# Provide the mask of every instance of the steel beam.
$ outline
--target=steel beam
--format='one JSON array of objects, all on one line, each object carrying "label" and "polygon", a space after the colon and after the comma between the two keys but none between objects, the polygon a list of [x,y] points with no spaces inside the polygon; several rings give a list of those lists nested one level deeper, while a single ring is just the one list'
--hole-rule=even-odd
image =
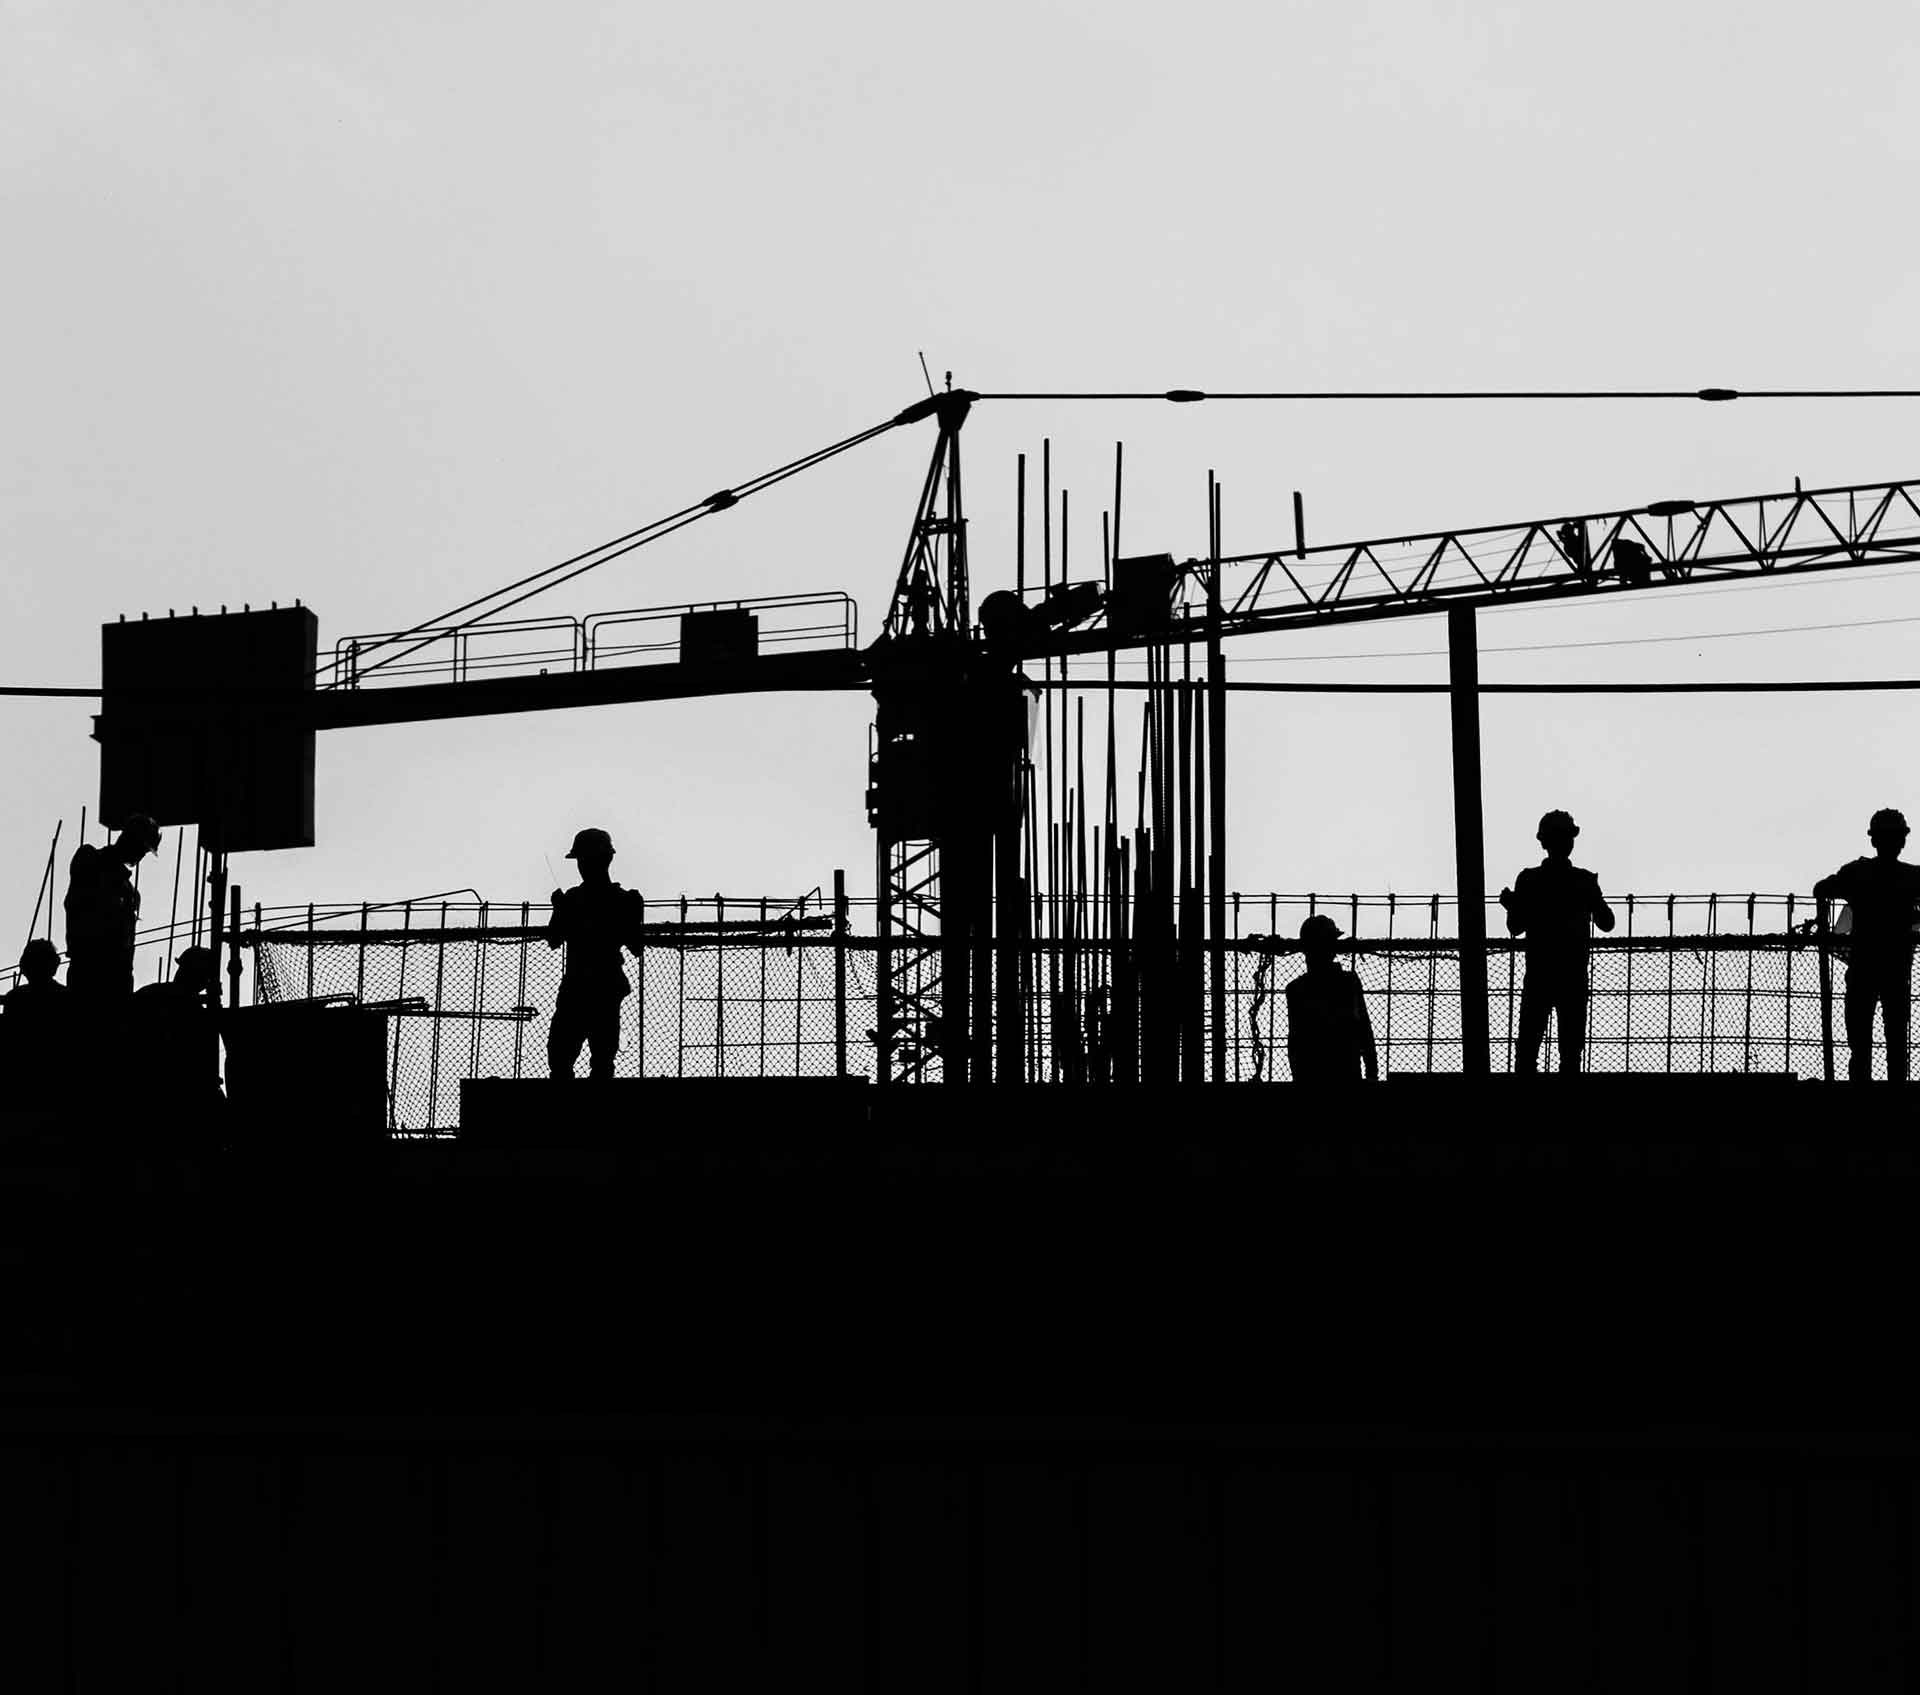
[{"label": "steel beam", "polygon": [[1448,629],[1462,1054],[1464,1075],[1485,1078],[1490,1072],[1489,1002],[1476,617],[1473,607],[1457,606],[1448,609]]}]

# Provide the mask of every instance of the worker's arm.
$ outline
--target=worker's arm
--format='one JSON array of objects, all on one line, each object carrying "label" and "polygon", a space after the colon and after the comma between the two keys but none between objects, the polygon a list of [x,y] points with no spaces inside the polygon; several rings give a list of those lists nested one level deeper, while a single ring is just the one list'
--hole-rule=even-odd
[{"label": "worker's arm", "polygon": [[1603,932],[1611,932],[1615,926],[1615,915],[1605,899],[1597,875],[1591,878],[1591,898],[1589,914],[1595,926]]},{"label": "worker's arm", "polygon": [[560,949],[567,939],[564,915],[564,891],[557,889],[552,892],[550,913],[545,929],[547,942],[550,949]]},{"label": "worker's arm", "polygon": [[1355,994],[1361,1046],[1361,1054],[1366,1082],[1378,1082],[1378,1063],[1375,1038],[1365,994],[1356,977],[1355,982]]},{"label": "worker's arm", "polygon": [[1842,886],[1847,867],[1840,870],[1814,883],[1813,894],[1817,900],[1830,900],[1843,898]]},{"label": "worker's arm", "polygon": [[[1527,926],[1523,896],[1511,887],[1501,889],[1498,899],[1505,912],[1507,928],[1510,935],[1522,934]],[[1520,880],[1524,881],[1524,871]]]}]

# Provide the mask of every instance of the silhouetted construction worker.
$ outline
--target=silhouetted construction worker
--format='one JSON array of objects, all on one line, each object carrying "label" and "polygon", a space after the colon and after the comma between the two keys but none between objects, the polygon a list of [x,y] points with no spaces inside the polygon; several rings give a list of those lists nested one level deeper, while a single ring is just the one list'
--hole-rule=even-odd
[{"label": "silhouetted construction worker", "polygon": [[1901,811],[1884,808],[1872,815],[1868,832],[1875,856],[1856,859],[1814,885],[1816,899],[1843,899],[1852,908],[1844,1005],[1851,1080],[1870,1079],[1875,1008],[1881,1008],[1887,1046],[1888,1079],[1907,1080],[1916,901],[1920,901],[1920,868],[1898,858],[1910,832]]},{"label": "silhouetted construction worker", "polygon": [[[207,947],[191,946],[177,954],[172,981],[145,985],[132,995],[128,1051],[145,1080],[146,1090],[156,1102],[175,1111],[199,1112],[219,1102],[219,1054],[217,1028],[210,1000],[218,975],[216,955]],[[190,1128],[189,1121],[181,1120],[177,1128]]]},{"label": "silhouetted construction worker", "polygon": [[125,998],[133,993],[133,959],[140,900],[131,872],[143,857],[158,850],[161,833],[150,817],[134,813],[108,848],[82,844],[70,860],[69,887],[64,901],[70,989],[94,999]]},{"label": "silhouetted construction worker", "polygon": [[9,1084],[15,1095],[35,1105],[67,1085],[66,1073],[73,1039],[72,994],[55,978],[62,958],[53,943],[44,937],[29,940],[20,956],[18,980],[0,1001],[0,1047]]},{"label": "silhouetted construction worker", "polygon": [[217,960],[211,949],[199,946],[189,946],[178,954],[175,960],[174,977],[170,982],[148,984],[137,991],[135,997],[142,1008],[175,1007],[196,1011],[208,1010],[208,998],[217,981]]},{"label": "silhouetted construction worker", "polygon": [[6,1016],[31,1019],[57,1009],[64,1010],[69,990],[56,979],[62,956],[50,939],[35,938],[28,941],[19,959],[17,981],[0,1002]]},{"label": "silhouetted construction worker", "polygon": [[1510,934],[1525,934],[1525,966],[1514,1067],[1517,1074],[1536,1074],[1549,1011],[1557,1016],[1561,1073],[1579,1072],[1587,1022],[1590,924],[1611,932],[1616,921],[1594,873],[1572,866],[1570,856],[1579,828],[1568,813],[1554,809],[1541,817],[1536,838],[1547,854],[1540,865],[1524,869],[1500,896]]},{"label": "silhouetted construction worker", "polygon": [[1307,970],[1285,986],[1288,1015],[1288,1054],[1292,1079],[1300,1083],[1335,1083],[1378,1080],[1378,1065],[1374,1034],[1358,975],[1336,964],[1335,951],[1342,932],[1330,916],[1315,913],[1302,922],[1299,933]]},{"label": "silhouetted construction worker", "polygon": [[606,831],[589,827],[578,832],[566,857],[575,860],[582,882],[572,890],[555,890],[546,934],[550,948],[566,947],[566,963],[549,1031],[548,1051],[551,1076],[571,1078],[583,1043],[590,1048],[589,1077],[610,1079],[618,1046],[621,1001],[632,991],[620,959],[623,946],[637,954],[642,946],[643,904],[638,892],[625,890],[608,876],[614,847]]}]

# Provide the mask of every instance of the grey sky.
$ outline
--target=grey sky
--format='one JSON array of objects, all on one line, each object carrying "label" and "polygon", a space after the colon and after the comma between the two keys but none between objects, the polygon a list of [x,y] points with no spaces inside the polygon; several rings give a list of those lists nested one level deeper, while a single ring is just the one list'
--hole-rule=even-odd
[{"label": "grey sky", "polygon": [[[323,639],[409,622],[889,414],[920,392],[914,349],[970,387],[1920,386],[1920,315],[1906,202],[1916,160],[1911,11],[1898,7],[1770,5],[978,5],[941,15],[894,5],[655,7],[56,5],[0,0],[0,175],[8,230],[0,419],[1,681],[77,685],[98,677],[98,624],[119,614],[300,596],[319,610]],[[1319,540],[1629,503],[1911,475],[1912,404],[1523,408],[980,408],[966,437],[976,593],[1010,580],[1014,454],[1050,436],[1090,563],[1117,437],[1128,442],[1128,549],[1201,551],[1206,470],[1223,477],[1229,547],[1284,541],[1295,486]],[[601,822],[622,846],[615,874],[650,893],[798,893],[845,864],[863,890],[872,873],[863,809],[866,701],[762,698],[337,735],[321,743],[320,848],[239,861],[249,899],[376,898],[469,884],[498,899],[542,898],[574,828]],[[1912,697],[1488,704],[1488,837],[1494,886],[1530,854],[1533,817],[1564,804],[1587,826],[1581,853],[1617,889],[1796,887],[1858,850],[1874,806],[1915,805]],[[1424,891],[1451,881],[1442,702],[1235,703],[1233,886]],[[877,628],[930,441],[902,432],[554,596],[555,612],[842,587]],[[1920,615],[1920,586],[1900,570],[1813,586],[1486,618],[1488,647]],[[1489,656],[1490,679],[1903,674],[1920,624],[1783,637]],[[84,709],[10,702],[0,886],[25,920],[52,824],[98,798]],[[1440,626],[1403,622],[1239,654],[1243,674],[1438,678],[1436,659],[1299,664],[1298,655],[1434,649]]]}]

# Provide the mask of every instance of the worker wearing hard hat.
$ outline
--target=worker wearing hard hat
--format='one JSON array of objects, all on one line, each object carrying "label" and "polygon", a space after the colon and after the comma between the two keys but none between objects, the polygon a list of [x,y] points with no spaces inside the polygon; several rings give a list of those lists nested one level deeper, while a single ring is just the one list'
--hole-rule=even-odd
[{"label": "worker wearing hard hat", "polygon": [[1337,965],[1335,954],[1342,932],[1330,916],[1314,913],[1302,923],[1299,935],[1307,970],[1286,985],[1289,1067],[1294,1082],[1316,1084],[1378,1081],[1378,1065],[1374,1034],[1358,975]]},{"label": "worker wearing hard hat", "polygon": [[621,961],[622,947],[637,954],[641,948],[644,905],[640,896],[612,881],[608,872],[615,850],[607,831],[589,827],[578,832],[566,857],[575,861],[581,881],[574,889],[554,891],[547,933],[549,948],[566,948],[565,968],[549,1030],[548,1051],[551,1076],[571,1079],[583,1044],[589,1049],[589,1077],[597,1079],[611,1078],[618,1045],[621,1003],[632,992]]},{"label": "worker wearing hard hat", "polygon": [[1898,858],[1910,832],[1902,812],[1889,808],[1874,812],[1868,829],[1875,856],[1855,859],[1813,886],[1817,900],[1846,900],[1851,911],[1844,929],[1850,949],[1844,1003],[1851,1080],[1870,1079],[1875,1008],[1882,1012],[1887,1048],[1887,1077],[1895,1082],[1907,1080],[1915,920],[1920,911],[1920,868]]},{"label": "worker wearing hard hat", "polygon": [[1536,838],[1546,853],[1541,864],[1523,869],[1500,896],[1510,934],[1525,935],[1525,973],[1520,1004],[1514,1069],[1517,1074],[1536,1075],[1549,1012],[1557,1017],[1561,1073],[1570,1075],[1581,1070],[1589,1001],[1588,972],[1591,926],[1610,932],[1616,921],[1595,873],[1572,866],[1570,857],[1579,829],[1568,812],[1556,809],[1541,816]]},{"label": "worker wearing hard hat", "polygon": [[71,858],[69,885],[64,904],[69,965],[68,982],[74,992],[97,1000],[130,997],[133,991],[133,959],[140,902],[132,871],[145,856],[158,850],[161,834],[153,820],[142,813],[130,815],[111,846],[80,845]]}]

